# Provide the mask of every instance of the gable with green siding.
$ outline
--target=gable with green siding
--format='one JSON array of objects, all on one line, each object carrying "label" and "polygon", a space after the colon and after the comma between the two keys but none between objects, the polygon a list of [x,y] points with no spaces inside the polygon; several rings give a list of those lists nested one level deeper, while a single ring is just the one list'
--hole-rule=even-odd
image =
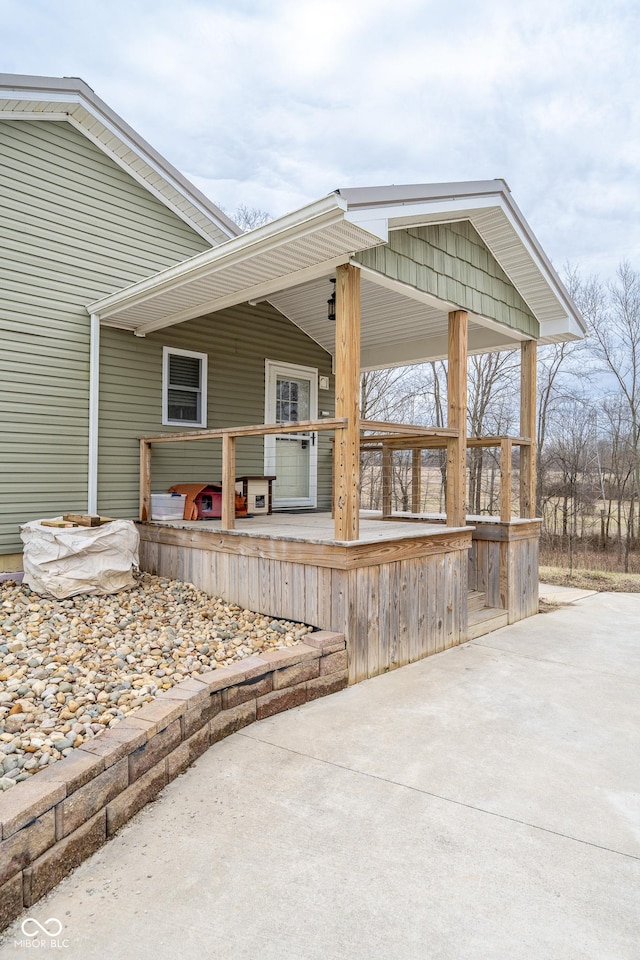
[{"label": "gable with green siding", "polygon": [[353,258],[363,265],[468,311],[499,322],[532,338],[539,338],[539,323],[475,229],[468,221],[462,221],[391,231],[387,244],[358,253]]},{"label": "gable with green siding", "polygon": [[0,555],[21,550],[17,524],[33,518],[87,509],[87,488],[89,372],[89,319],[84,305],[210,247],[206,241],[66,121],[0,121],[0,256],[3,264],[0,303]]}]

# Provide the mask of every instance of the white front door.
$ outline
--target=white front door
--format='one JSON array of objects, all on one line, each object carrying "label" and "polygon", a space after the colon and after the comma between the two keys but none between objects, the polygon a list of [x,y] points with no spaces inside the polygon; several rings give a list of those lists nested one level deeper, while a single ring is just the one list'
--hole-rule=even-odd
[{"label": "white front door", "polygon": [[[313,431],[265,436],[265,475],[276,476],[273,486],[273,508],[304,507],[315,507],[317,503],[317,437]],[[317,369],[265,360],[265,423],[286,423],[317,419]]]}]

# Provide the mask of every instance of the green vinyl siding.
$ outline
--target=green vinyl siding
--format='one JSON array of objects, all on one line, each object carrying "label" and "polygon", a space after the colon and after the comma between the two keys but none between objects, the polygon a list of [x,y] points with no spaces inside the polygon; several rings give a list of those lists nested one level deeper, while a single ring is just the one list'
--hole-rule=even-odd
[{"label": "green vinyl siding", "polygon": [[0,121],[0,258],[3,266],[0,293],[0,555],[20,549],[18,524],[37,517],[87,510],[87,490],[89,374],[89,319],[84,305],[208,248],[209,244],[73,127],[63,121]]},{"label": "green vinyl siding", "polygon": [[468,220],[392,231],[389,235],[388,243],[356,254],[355,259],[363,265],[466,310],[499,322],[533,338],[539,338],[539,322]]},{"label": "green vinyl siding", "polygon": [[[112,328],[103,328],[101,336],[101,381],[99,469],[99,511],[108,516],[137,517],[139,494],[139,436],[179,432],[177,427],[162,426],[162,354],[164,346],[208,354],[208,429],[265,422],[265,359],[317,368],[319,375],[330,376],[331,391],[319,391],[319,409],[334,412],[333,380],[330,355],[268,304],[255,306],[243,305],[159,331],[143,338]],[[221,441],[181,442],[152,447],[152,492],[166,492],[173,483],[194,481],[213,482],[221,480]],[[318,508],[329,509],[331,504],[332,445],[327,434],[320,434],[318,456]],[[264,474],[263,440],[248,438],[237,440],[237,476]]]}]

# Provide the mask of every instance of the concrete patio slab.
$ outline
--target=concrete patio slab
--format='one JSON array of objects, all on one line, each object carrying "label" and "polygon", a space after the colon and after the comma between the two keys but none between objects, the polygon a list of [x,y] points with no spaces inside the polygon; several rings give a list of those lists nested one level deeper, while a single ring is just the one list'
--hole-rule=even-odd
[{"label": "concrete patio slab", "polygon": [[[326,960],[331,958],[425,960],[550,960],[637,960],[640,923],[640,596],[599,595],[579,604],[565,607],[252,726],[214,747],[112,840],[31,911],[36,920],[59,919],[68,960],[195,957],[282,960]],[[18,922],[6,933],[0,956],[16,958],[31,953]]]},{"label": "concrete patio slab", "polygon": [[597,595],[597,591],[587,590],[578,588],[559,585],[548,584],[541,582],[539,584],[539,595],[540,599],[552,604],[560,605],[577,602],[586,598]]}]

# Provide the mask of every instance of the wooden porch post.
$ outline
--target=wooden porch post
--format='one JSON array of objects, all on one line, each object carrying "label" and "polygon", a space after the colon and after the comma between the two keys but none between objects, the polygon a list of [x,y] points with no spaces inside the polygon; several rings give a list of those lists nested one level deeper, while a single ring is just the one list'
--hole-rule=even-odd
[{"label": "wooden porch post", "polygon": [[447,469],[446,520],[447,526],[459,527],[466,525],[466,467],[467,369],[468,317],[467,311],[454,311],[449,314],[448,325],[448,427],[459,431],[459,436],[447,443]]},{"label": "wooden porch post", "polygon": [[139,501],[139,519],[143,521],[151,520],[151,444],[141,438],[140,443],[140,478]]},{"label": "wooden porch post", "polygon": [[222,488],[221,525],[222,529],[231,530],[235,528],[235,453],[236,437],[225,433],[222,438]]},{"label": "wooden porch post", "polygon": [[334,531],[336,540],[356,540],[359,536],[360,437],[360,270],[349,264],[336,267],[336,294],[335,409],[336,417],[348,418],[347,427],[336,430],[334,461]]},{"label": "wooden porch post", "polygon": [[382,448],[382,517],[390,517],[392,514],[393,464],[393,454],[391,448],[384,442]]},{"label": "wooden porch post", "polygon": [[412,513],[420,513],[421,497],[422,475],[422,451],[419,447],[412,450],[412,502],[411,509]]},{"label": "wooden porch post", "polygon": [[512,443],[511,439],[506,438],[501,441],[500,450],[500,520],[506,522],[511,521],[511,498],[512,476]]},{"label": "wooden porch post", "polygon": [[520,518],[534,518],[536,514],[536,429],[537,343],[534,339],[521,343],[521,397],[520,420],[520,436],[530,440],[530,445],[520,447]]}]

